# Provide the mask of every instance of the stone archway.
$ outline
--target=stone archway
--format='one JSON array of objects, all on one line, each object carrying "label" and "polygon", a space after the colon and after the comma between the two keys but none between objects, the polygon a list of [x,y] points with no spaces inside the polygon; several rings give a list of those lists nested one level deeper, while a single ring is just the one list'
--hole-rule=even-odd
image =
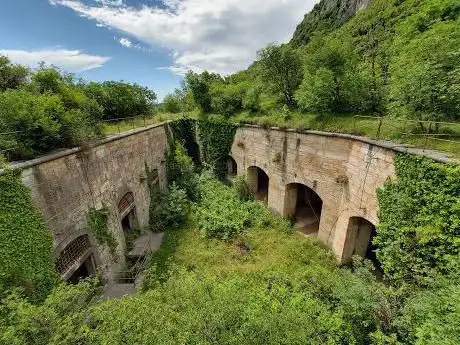
[{"label": "stone archway", "polygon": [[118,209],[121,221],[122,228],[125,233],[133,231],[137,225],[136,212],[135,204],[134,200],[134,196],[132,192],[127,192],[120,201],[118,205]]},{"label": "stone archway", "polygon": [[269,178],[265,171],[260,168],[256,166],[252,166],[247,169],[247,180],[250,191],[253,193],[257,200],[262,201],[266,204],[268,203],[269,187]]},{"label": "stone archway", "polygon": [[284,213],[286,217],[293,219],[295,229],[307,235],[317,236],[319,229],[322,211],[323,201],[315,191],[304,184],[297,183],[293,183],[286,186]]},{"label": "stone archway", "polygon": [[86,234],[76,238],[65,247],[60,253],[56,261],[56,267],[63,280],[73,283],[77,283],[81,279],[94,276],[96,272],[96,267],[92,249],[88,235]]},{"label": "stone archway", "polygon": [[234,158],[230,156],[228,156],[227,159],[227,178],[231,179],[237,176],[237,164]]},{"label": "stone archway", "polygon": [[350,217],[347,232],[344,249],[343,263],[351,262],[350,261],[353,255],[358,255],[364,258],[371,260],[376,268],[380,269],[381,265],[376,256],[376,248],[373,242],[373,238],[377,235],[376,227],[369,221],[361,217]]}]

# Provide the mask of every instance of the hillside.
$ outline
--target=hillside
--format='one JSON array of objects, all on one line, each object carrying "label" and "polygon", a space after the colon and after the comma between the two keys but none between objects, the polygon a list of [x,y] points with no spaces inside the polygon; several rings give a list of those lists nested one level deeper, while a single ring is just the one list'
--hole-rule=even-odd
[{"label": "hillside", "polygon": [[298,46],[306,44],[310,41],[312,35],[319,32],[329,32],[342,25],[360,10],[367,7],[372,0],[322,0],[314,7],[312,11],[306,14],[302,22],[297,27],[291,42],[292,45]]}]

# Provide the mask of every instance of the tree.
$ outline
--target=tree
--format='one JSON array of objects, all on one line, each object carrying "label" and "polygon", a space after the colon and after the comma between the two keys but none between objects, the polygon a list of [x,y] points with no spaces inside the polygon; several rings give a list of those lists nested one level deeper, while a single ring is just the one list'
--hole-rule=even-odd
[{"label": "tree", "polygon": [[258,61],[261,67],[261,73],[262,79],[270,85],[274,92],[281,95],[283,99],[283,103],[291,107],[296,105],[294,94],[301,82],[303,77],[301,61],[299,55],[295,49],[288,45],[281,46],[269,45],[268,47],[258,52]]},{"label": "tree", "polygon": [[162,106],[163,106],[163,110],[166,112],[173,113],[177,113],[181,112],[182,108],[182,99],[180,95],[177,91],[180,91],[176,89],[174,93],[170,94],[169,94],[164,98]]},{"label": "tree", "polygon": [[186,87],[191,93],[195,103],[199,106],[202,112],[206,113],[212,111],[212,104],[211,106],[212,99],[210,93],[211,84],[214,82],[223,80],[219,75],[214,73],[210,73],[206,71],[200,74],[195,73],[191,71],[186,74],[185,81]]},{"label": "tree", "polygon": [[84,92],[91,98],[95,99],[104,109],[103,119],[107,120],[113,120],[142,115],[150,115],[157,98],[156,94],[151,90],[140,85],[123,82],[108,81],[100,83],[91,82],[83,87]]},{"label": "tree", "polygon": [[11,64],[8,58],[0,55],[0,92],[4,91],[8,89],[16,89],[26,84],[30,73],[30,71],[27,67],[20,65]]},{"label": "tree", "polygon": [[333,73],[328,69],[324,68],[320,68],[312,73],[307,73],[300,87],[295,94],[296,99],[300,108],[305,111],[318,112],[322,113],[325,112],[329,112],[333,109],[335,100],[335,86]]},{"label": "tree", "polygon": [[[418,120],[443,121],[456,120],[460,119],[460,55],[458,51],[460,44],[460,33],[458,29],[458,21],[446,24],[439,24],[424,32],[404,46],[400,55],[394,58],[394,62],[391,67],[392,82],[390,96],[393,101],[391,105],[393,111],[399,115]],[[425,131],[424,124],[420,122],[421,129]]]}]

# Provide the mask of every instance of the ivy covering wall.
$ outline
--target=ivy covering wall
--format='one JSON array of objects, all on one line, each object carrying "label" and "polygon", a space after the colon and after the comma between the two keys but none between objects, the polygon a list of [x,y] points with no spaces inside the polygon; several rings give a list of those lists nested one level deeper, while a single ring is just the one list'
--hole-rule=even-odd
[{"label": "ivy covering wall", "polygon": [[0,298],[7,290],[17,287],[21,288],[26,296],[33,302],[41,301],[46,297],[58,278],[53,260],[51,232],[47,229],[43,217],[33,206],[30,191],[20,180],[20,170],[6,170],[4,174],[0,176]]},{"label": "ivy covering wall", "polygon": [[118,245],[116,240],[114,236],[108,229],[108,222],[109,212],[106,206],[104,206],[100,209],[91,208],[88,213],[87,218],[89,227],[96,239],[100,244],[108,247],[114,259],[117,260],[118,258],[116,251]]},{"label": "ivy covering wall", "polygon": [[201,147],[205,162],[209,165],[219,179],[223,180],[226,176],[226,170],[227,158],[230,152],[234,139],[237,127],[235,125],[225,122],[219,122],[200,120],[197,123],[197,129]]},{"label": "ivy covering wall", "polygon": [[380,207],[378,233],[375,242],[378,248],[378,258],[383,264],[386,274],[396,282],[408,282],[422,285],[429,284],[437,274],[449,274],[458,275],[460,271],[460,165],[438,163],[423,157],[405,154],[395,155],[396,181],[389,181],[378,193]]}]

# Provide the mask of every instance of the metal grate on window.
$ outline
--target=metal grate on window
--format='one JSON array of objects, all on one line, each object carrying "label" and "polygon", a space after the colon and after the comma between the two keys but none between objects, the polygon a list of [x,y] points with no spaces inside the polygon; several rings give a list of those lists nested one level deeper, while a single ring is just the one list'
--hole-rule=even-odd
[{"label": "metal grate on window", "polygon": [[119,213],[123,213],[126,210],[132,205],[134,204],[134,197],[133,193],[129,192],[123,197],[118,206]]},{"label": "metal grate on window", "polygon": [[59,257],[56,262],[56,267],[61,275],[65,273],[74,263],[81,259],[81,258],[87,250],[91,248],[89,240],[88,235],[84,235],[77,238],[68,245],[61,253]]}]

